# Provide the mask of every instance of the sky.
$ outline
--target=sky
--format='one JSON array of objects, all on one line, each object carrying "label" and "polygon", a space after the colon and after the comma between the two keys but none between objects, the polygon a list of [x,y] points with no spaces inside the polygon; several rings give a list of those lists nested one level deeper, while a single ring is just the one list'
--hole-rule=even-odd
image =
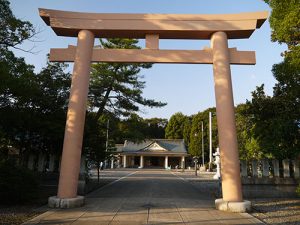
[{"label": "sky", "polygon": [[[35,43],[27,41],[22,45],[22,49],[30,49],[34,46],[35,54],[14,50],[17,56],[24,57],[27,63],[34,65],[36,73],[46,65],[46,56],[52,48],[66,48],[69,44],[76,45],[76,38],[62,37],[56,36],[52,29],[46,25],[38,15],[38,8],[44,8],[70,11],[104,13],[161,13],[184,14],[219,14],[264,11],[270,11],[268,5],[262,0],[75,0],[10,0],[12,10],[15,16],[23,20],[28,20],[39,30]],[[142,108],[139,115],[145,118],[159,117],[168,119],[173,113],[180,112],[186,115],[191,115],[211,107],[215,107],[215,100],[212,65],[161,64],[154,64],[152,68],[140,71],[146,84],[142,97],[149,98],[168,103],[164,108]],[[280,55],[287,47],[270,41],[271,32],[268,20],[260,29],[256,30],[249,39],[229,40],[229,47],[236,47],[240,50],[256,51],[257,64],[253,66],[245,65],[232,65],[231,70],[235,105],[251,100],[251,92],[255,90],[256,86],[265,85],[265,90],[268,95],[272,95],[273,87],[276,81],[273,77],[271,70],[273,64],[283,61]],[[197,40],[160,40],[160,49],[202,49],[206,46],[210,46],[209,41]],[[140,45],[144,48],[144,40],[140,40]]]}]

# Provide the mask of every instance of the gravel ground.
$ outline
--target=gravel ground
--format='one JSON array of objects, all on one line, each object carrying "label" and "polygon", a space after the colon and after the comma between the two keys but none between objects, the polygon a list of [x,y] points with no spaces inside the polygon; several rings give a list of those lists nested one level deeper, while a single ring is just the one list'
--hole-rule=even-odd
[{"label": "gravel ground", "polygon": [[[249,199],[252,203],[253,210],[252,215],[262,221],[266,224],[275,224],[300,225],[300,198],[266,198],[264,199],[261,198],[257,199]],[[199,173],[197,178],[192,171],[186,171],[185,173],[175,172],[175,174],[190,182],[201,191],[205,191],[209,193],[214,198],[220,197],[219,193],[219,189],[218,182],[212,179],[212,173]]]},{"label": "gravel ground", "polygon": [[[21,224],[30,219],[48,210],[47,205],[46,207],[48,197],[54,195],[57,190],[57,185],[49,185],[48,187],[43,189],[39,190],[39,198],[34,201],[34,202],[24,205],[10,206],[6,206],[0,205],[0,225],[17,225]],[[94,182],[96,185],[92,188],[99,188],[121,177],[126,175],[133,171],[120,171],[116,172],[108,170],[104,170],[106,171],[101,171],[100,184],[97,184],[97,177],[93,176]]]},{"label": "gravel ground", "polygon": [[279,224],[296,225],[300,225],[300,199],[283,199],[280,198],[276,199],[251,199],[253,210],[252,215],[267,224]]},{"label": "gravel ground", "polygon": [[0,224],[3,225],[17,225],[21,224],[30,219],[44,212],[44,211],[39,210],[39,211],[34,210],[39,206],[33,205],[23,205],[25,206],[20,206],[8,207],[0,206]]}]

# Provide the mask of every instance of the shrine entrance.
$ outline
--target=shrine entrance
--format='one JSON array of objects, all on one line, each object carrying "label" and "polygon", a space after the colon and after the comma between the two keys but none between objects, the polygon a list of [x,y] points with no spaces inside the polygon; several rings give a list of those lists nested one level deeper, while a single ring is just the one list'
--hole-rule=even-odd
[{"label": "shrine entrance", "polygon": [[144,163],[144,168],[164,168],[164,166],[165,158],[163,157],[154,156],[150,156],[148,157],[144,157],[145,162]]},{"label": "shrine entrance", "polygon": [[[238,212],[244,212],[250,209],[251,205],[249,201],[243,200],[241,187],[240,170],[237,141],[230,65],[252,65],[256,63],[254,51],[239,51],[235,48],[228,48],[228,39],[242,39],[249,38],[256,28],[260,28],[268,16],[267,12],[215,15],[150,14],[105,14],[72,12],[43,9],[39,9],[40,17],[48,24],[58,36],[78,37],[77,46],[70,46],[66,49],[50,49],[50,62],[74,62],[72,80],[63,148],[59,184],[57,196],[49,197],[49,206],[63,208],[74,207],[83,205],[85,199],[81,196],[77,196],[77,186],[80,167],[80,162],[90,71],[90,62],[161,63],[213,64],[217,118],[221,164],[222,187],[223,199],[216,199],[216,208],[220,210]],[[94,49],[94,38],[127,38],[146,39],[145,49]],[[200,50],[159,50],[159,39],[182,39],[211,40],[211,47]]]}]

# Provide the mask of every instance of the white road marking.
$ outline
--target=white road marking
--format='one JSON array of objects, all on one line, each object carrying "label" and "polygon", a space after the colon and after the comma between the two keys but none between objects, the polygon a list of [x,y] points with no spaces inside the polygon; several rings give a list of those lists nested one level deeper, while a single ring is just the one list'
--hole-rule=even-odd
[{"label": "white road marking", "polygon": [[111,186],[111,185],[120,181],[136,173],[140,171],[136,171],[134,172],[133,172],[114,181],[105,185],[98,189],[96,190],[98,191],[103,189],[109,186]]}]

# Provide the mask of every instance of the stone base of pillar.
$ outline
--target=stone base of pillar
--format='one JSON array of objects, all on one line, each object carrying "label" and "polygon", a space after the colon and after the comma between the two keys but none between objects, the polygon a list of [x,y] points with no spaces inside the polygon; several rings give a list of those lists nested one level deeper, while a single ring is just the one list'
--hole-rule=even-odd
[{"label": "stone base of pillar", "polygon": [[48,198],[48,206],[51,208],[75,208],[80,207],[84,205],[84,197],[82,196],[78,196],[75,198],[67,198],[61,199],[63,198],[58,198],[57,196],[53,196]]},{"label": "stone base of pillar", "polygon": [[234,212],[238,213],[249,212],[251,211],[251,202],[246,200],[245,200],[242,202],[233,202],[225,201],[222,199],[216,199],[215,202],[216,209],[222,211]]}]

